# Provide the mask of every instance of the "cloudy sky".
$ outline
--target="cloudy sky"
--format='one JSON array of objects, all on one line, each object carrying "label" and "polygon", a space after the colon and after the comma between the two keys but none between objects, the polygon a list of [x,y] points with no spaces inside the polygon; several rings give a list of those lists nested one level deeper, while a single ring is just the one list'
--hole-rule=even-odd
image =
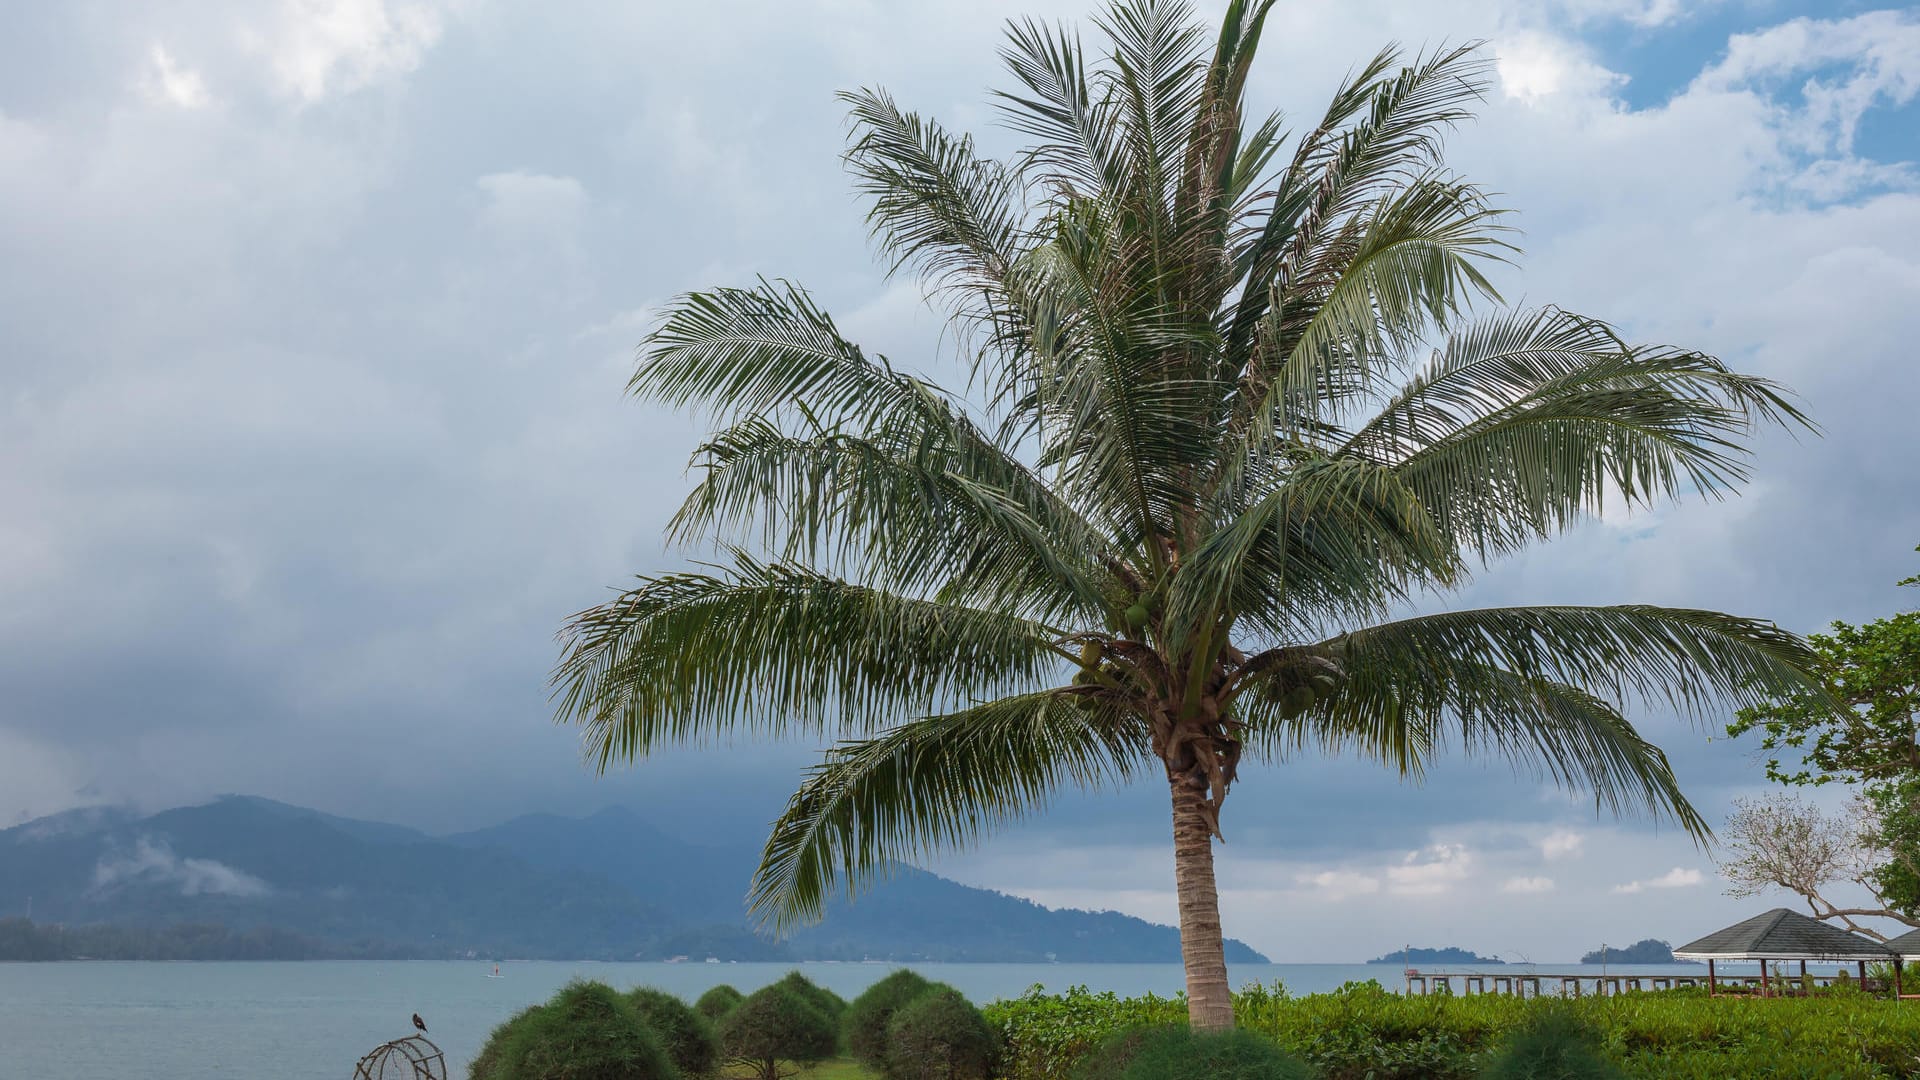
[{"label": "cloudy sky", "polygon": [[[0,825],[89,802],[171,805],[234,790],[440,830],[624,802],[659,815],[697,799],[704,828],[744,836],[772,816],[810,747],[745,745],[669,755],[603,779],[582,769],[574,734],[551,724],[544,683],[560,621],[630,575],[684,562],[660,543],[698,427],[621,398],[634,348],[658,304],[680,290],[773,275],[804,281],[854,335],[908,367],[951,378],[956,370],[913,284],[882,278],[837,159],[845,132],[834,91],[872,83],[1001,147],[987,103],[1000,22],[1011,13],[1083,17],[1085,0],[509,3],[504,0],[76,0],[0,11]],[[1510,296],[1609,317],[1638,337],[1706,349],[1799,390],[1824,437],[1765,436],[1744,496],[1601,522],[1486,572],[1458,603],[1651,601],[1759,614],[1801,631],[1893,611],[1919,539],[1920,141],[1920,11],[1781,0],[1360,0],[1335,5],[1281,0],[1251,90],[1257,102],[1312,116],[1345,70],[1385,44],[1487,39],[1498,79],[1479,121],[1452,140],[1451,161],[1521,211],[1526,260],[1500,283]],[[1683,940],[1755,907],[1723,897],[1710,858],[1670,831],[1612,821],[1526,777],[1455,761],[1417,788],[1352,763],[1311,761],[1247,775],[1228,804],[1220,872],[1229,931],[1286,961],[1342,960],[1423,941],[1546,960],[1649,935]],[[1163,790],[1080,798],[937,869],[1038,900],[1173,918]],[[1698,805],[1715,819],[1760,777],[1747,749],[1666,717],[1645,715]]]}]

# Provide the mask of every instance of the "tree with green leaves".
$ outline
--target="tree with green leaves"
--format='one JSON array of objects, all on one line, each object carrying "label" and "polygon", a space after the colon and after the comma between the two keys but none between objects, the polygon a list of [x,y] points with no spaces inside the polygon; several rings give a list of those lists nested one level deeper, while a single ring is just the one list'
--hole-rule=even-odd
[{"label": "tree with green leaves", "polygon": [[841,1020],[843,1040],[851,1057],[876,1071],[884,1071],[886,1064],[888,1028],[894,1014],[920,996],[932,990],[936,984],[905,968],[893,972],[871,985],[850,1003]]},{"label": "tree with green leaves", "polygon": [[718,1035],[723,1054],[757,1080],[779,1080],[790,1073],[782,1063],[805,1066],[831,1057],[837,1049],[837,1025],[834,1018],[790,982],[784,981],[766,986],[747,997],[719,1021]]},{"label": "tree with green leaves", "polygon": [[1705,835],[1662,755],[1623,715],[1637,701],[1701,712],[1802,686],[1805,646],[1767,621],[1645,606],[1496,608],[1394,618],[1488,563],[1616,505],[1731,492],[1747,479],[1744,439],[1758,422],[1805,423],[1781,388],[1686,348],[1631,343],[1607,323],[1558,309],[1502,310],[1487,273],[1516,250],[1489,194],[1444,167],[1442,140],[1484,94],[1489,62],[1476,47],[1376,55],[1339,86],[1325,114],[1290,135],[1282,116],[1250,113],[1245,91],[1272,0],[1232,0],[1215,37],[1177,0],[1116,0],[1097,21],[1109,47],[1091,53],[1073,30],[1015,21],[1003,53],[1015,84],[997,100],[1026,149],[1001,161],[877,89],[851,92],[849,165],[887,265],[922,282],[971,371],[967,394],[952,393],[855,345],[800,286],[775,281],[680,296],[645,341],[630,391],[646,400],[705,411],[717,428],[695,454],[696,486],[669,526],[675,541],[722,544],[718,568],[654,575],[569,621],[554,679],[560,719],[577,723],[601,768],[679,744],[755,734],[837,738],[775,823],[749,898],[775,930],[818,916],[827,896],[1037,810],[1059,792],[1161,776],[1169,792],[1182,949],[1194,1026],[1232,1025],[1212,848],[1241,768],[1313,751],[1359,753],[1413,778],[1447,747],[1505,759],[1620,810],[1640,807]]},{"label": "tree with green leaves", "polygon": [[736,1007],[745,997],[740,991],[728,984],[723,984],[710,988],[697,999],[694,1009],[711,1022],[717,1022]]},{"label": "tree with green leaves", "polygon": [[496,1028],[470,1067],[470,1080],[682,1080],[681,1075],[660,1045],[653,1031],[628,999],[602,983],[575,980],[559,991],[546,1004],[525,1010]]},{"label": "tree with green leaves", "polygon": [[952,987],[936,984],[895,1011],[888,1019],[884,1033],[886,1050],[878,1071],[887,1080],[988,1080],[993,1075],[999,1047],[995,1034],[978,1008]]},{"label": "tree with green leaves", "polygon": [[648,987],[637,987],[627,992],[627,1000],[645,1023],[683,1080],[698,1080],[713,1075],[718,1069],[720,1049],[716,1033],[710,1021],[674,994]]},{"label": "tree with green leaves", "polygon": [[[1727,832],[1730,847],[1721,867],[1737,895],[1752,895],[1780,888],[1800,895],[1815,915],[1877,937],[1885,936],[1857,918],[1882,917],[1920,928],[1920,611],[1904,611],[1857,626],[1836,620],[1828,633],[1809,636],[1818,685],[1740,710],[1727,732],[1734,737],[1758,733],[1769,779],[1792,788],[1814,788],[1836,783],[1853,786],[1855,794],[1844,811],[1830,814],[1812,801],[1783,794],[1738,803]],[[1833,885],[1855,885],[1872,899],[1870,905],[1833,899]],[[1897,583],[1904,588],[1920,586],[1918,574]]]}]

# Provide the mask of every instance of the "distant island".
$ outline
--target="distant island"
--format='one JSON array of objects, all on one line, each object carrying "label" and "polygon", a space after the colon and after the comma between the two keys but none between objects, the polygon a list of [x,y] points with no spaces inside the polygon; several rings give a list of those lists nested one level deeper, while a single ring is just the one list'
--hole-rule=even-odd
[{"label": "distant island", "polygon": [[1398,950],[1368,961],[1367,964],[1459,964],[1496,965],[1506,963],[1498,958],[1480,956],[1468,950],[1455,947],[1436,948],[1409,948]]},{"label": "distant island", "polygon": [[1619,947],[1607,946],[1585,954],[1581,959],[1582,964],[1672,964],[1676,963],[1697,964],[1698,961],[1678,960],[1673,956],[1670,945],[1666,940],[1645,939],[1631,945]]}]

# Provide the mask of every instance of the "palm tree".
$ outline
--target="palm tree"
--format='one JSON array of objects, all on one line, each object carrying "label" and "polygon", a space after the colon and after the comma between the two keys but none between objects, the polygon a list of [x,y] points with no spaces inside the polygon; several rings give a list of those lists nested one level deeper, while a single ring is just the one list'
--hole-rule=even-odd
[{"label": "palm tree", "polygon": [[1710,612],[1641,606],[1502,608],[1407,616],[1423,598],[1461,586],[1470,571],[1617,503],[1640,506],[1689,492],[1722,497],[1746,479],[1743,438],[1757,422],[1806,423],[1779,387],[1687,349],[1630,344],[1605,323],[1557,309],[1503,311],[1485,272],[1515,251],[1488,195],[1442,167],[1441,140],[1483,92],[1486,62],[1474,47],[1377,56],[1341,85],[1324,117],[1291,138],[1277,115],[1249,122],[1242,93],[1271,0],[1232,0],[1215,44],[1175,0],[1117,0],[1098,22],[1112,49],[1092,64],[1071,30],[1013,23],[1003,54],[1018,86],[997,100],[1027,150],[1002,162],[875,89],[850,93],[850,165],[889,267],[923,281],[972,367],[968,392],[950,393],[851,344],[801,287],[770,281],[678,297],[644,345],[631,391],[661,404],[706,409],[718,429],[694,456],[699,478],[668,534],[723,545],[721,566],[653,576],[569,622],[554,679],[560,719],[577,723],[598,766],[740,733],[834,738],[772,829],[749,901],[774,929],[818,916],[830,891],[857,888],[895,863],[971,842],[1060,792],[1164,774],[1172,805],[1175,874],[1191,1019],[1200,1028],[1232,1025],[1211,846],[1243,761],[1282,762],[1303,751],[1356,752],[1413,777],[1446,747],[1504,758],[1619,811],[1642,810],[1707,836],[1661,754],[1623,716],[1636,701],[1693,713],[1803,685],[1804,645],[1769,623]]}]

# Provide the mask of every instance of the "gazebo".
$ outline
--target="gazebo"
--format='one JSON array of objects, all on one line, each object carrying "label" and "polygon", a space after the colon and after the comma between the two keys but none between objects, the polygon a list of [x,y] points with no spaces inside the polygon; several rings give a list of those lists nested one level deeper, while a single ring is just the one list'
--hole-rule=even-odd
[{"label": "gazebo", "polygon": [[1708,965],[1710,997],[1717,994],[1715,963],[1719,961],[1759,962],[1761,966],[1761,996],[1773,996],[1768,976],[1768,963],[1775,961],[1799,961],[1801,975],[1805,977],[1807,962],[1858,963],[1861,982],[1865,983],[1867,962],[1890,963],[1894,966],[1896,995],[1900,994],[1899,950],[1788,909],[1778,908],[1712,933],[1672,951],[1675,959],[1704,960]]},{"label": "gazebo", "polygon": [[[1920,961],[1920,930],[1914,930],[1887,941],[1886,946],[1900,955],[1904,961]],[[1920,998],[1920,994],[1910,995],[1899,993],[1902,998]]]},{"label": "gazebo", "polygon": [[1887,947],[1900,954],[1907,961],[1920,961],[1920,930],[1914,930],[1886,941]]}]

